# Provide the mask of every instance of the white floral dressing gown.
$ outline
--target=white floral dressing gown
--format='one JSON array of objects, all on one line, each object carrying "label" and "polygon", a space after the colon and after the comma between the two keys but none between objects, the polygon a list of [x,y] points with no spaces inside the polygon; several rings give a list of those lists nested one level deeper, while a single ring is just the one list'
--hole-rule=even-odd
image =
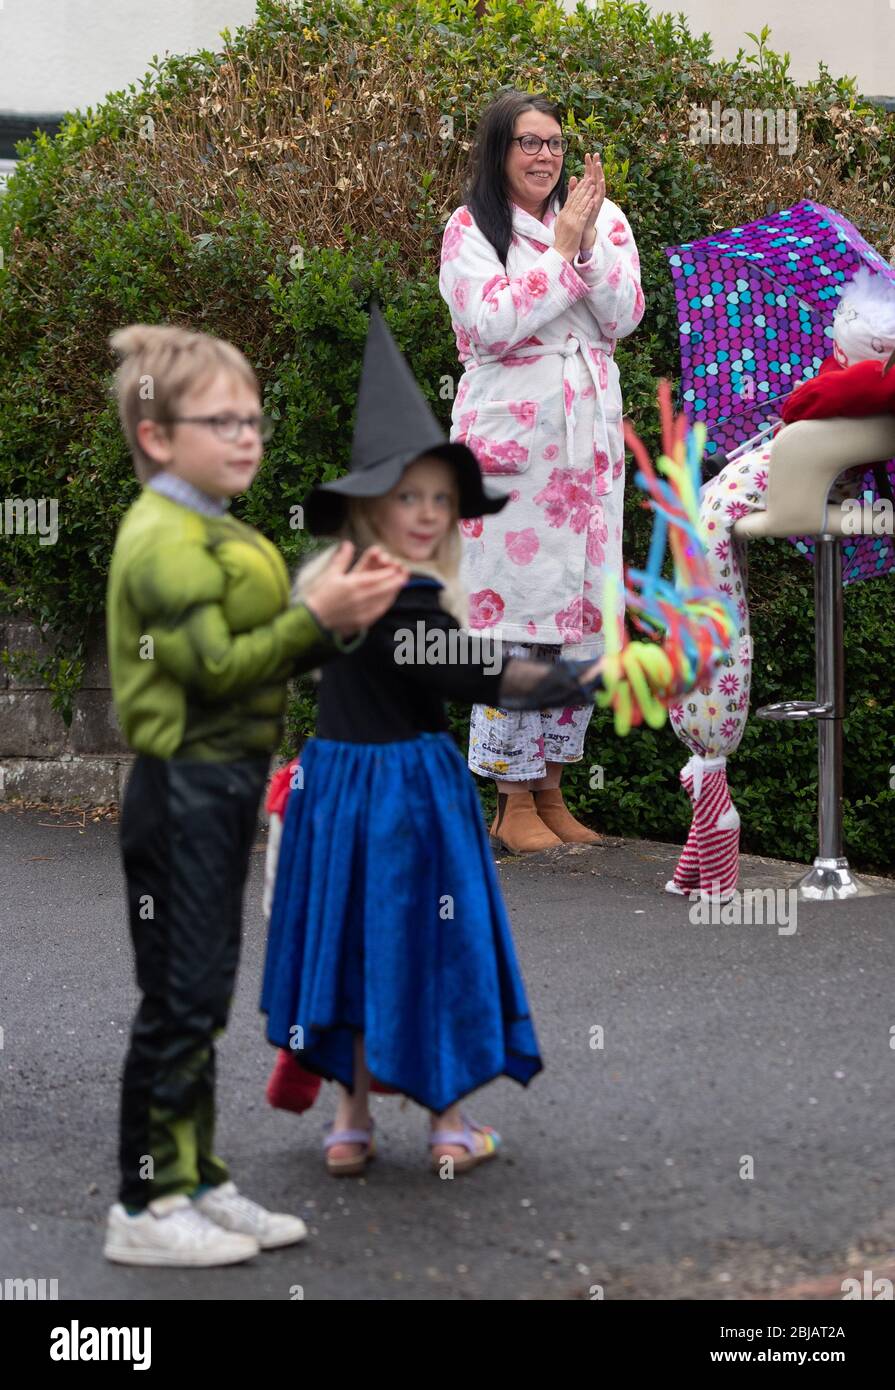
[{"label": "white floral dressing gown", "polygon": [[[602,594],[606,573],[622,576],[621,534],[625,463],[619,373],[613,357],[616,341],[634,331],[644,312],[637,251],[629,223],[619,207],[606,198],[598,215],[596,240],[590,257],[567,262],[553,246],[557,201],[542,222],[513,203],[513,237],[505,266],[464,205],[451,214],[443,236],[439,287],[451,313],[463,374],[453,405],[450,440],[466,442],[476,454],[489,489],[509,493],[510,501],[500,514],[461,522],[464,544],[463,578],[470,594],[470,628],[490,631],[508,642],[555,645],[567,657],[599,656],[604,648]],[[477,772],[522,779],[542,775],[547,737],[547,761],[577,761],[592,709],[507,715],[475,706],[471,725],[470,766]],[[562,718],[565,732],[551,729]]]}]

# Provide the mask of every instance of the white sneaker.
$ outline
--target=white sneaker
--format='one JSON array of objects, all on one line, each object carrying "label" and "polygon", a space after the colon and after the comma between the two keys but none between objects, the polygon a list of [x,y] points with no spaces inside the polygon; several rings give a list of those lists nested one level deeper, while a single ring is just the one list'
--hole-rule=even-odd
[{"label": "white sneaker", "polygon": [[248,1235],[233,1234],[205,1217],[185,1195],[176,1194],[153,1200],[143,1212],[130,1216],[122,1204],[116,1203],[109,1210],[104,1256],[112,1262],[132,1265],[205,1267],[237,1263],[253,1257],[259,1252],[258,1241]]},{"label": "white sneaker", "polygon": [[272,1213],[239,1193],[234,1182],[228,1181],[212,1188],[193,1202],[203,1215],[227,1231],[243,1233],[254,1237],[261,1249],[271,1249],[300,1242],[307,1237],[307,1227],[301,1219],[287,1214]]}]

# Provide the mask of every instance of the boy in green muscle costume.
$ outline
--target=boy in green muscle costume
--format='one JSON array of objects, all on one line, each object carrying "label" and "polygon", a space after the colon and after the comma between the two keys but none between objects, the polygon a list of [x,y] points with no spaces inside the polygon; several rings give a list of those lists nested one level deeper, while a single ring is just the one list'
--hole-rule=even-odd
[{"label": "boy in green muscle costume", "polygon": [[143,489],[119,526],[107,584],[107,639],[113,692],[120,725],[137,755],[122,806],[120,834],[138,982],[143,996],[132,1031],[122,1084],[119,1200],[109,1211],[105,1255],[116,1263],[203,1266],[239,1262],[264,1249],[300,1241],[307,1231],[296,1217],[268,1212],[237,1192],[225,1165],[214,1153],[214,1040],[225,1028],[238,962],[243,892],[263,788],[282,729],[288,677],[321,664],[388,610],[408,574],[374,547],[349,573],[353,550],[346,542],[302,605],[289,609],[289,578],[281,555],[258,531],[228,515],[229,500],[249,487],[259,466],[268,423],[261,415],[257,379],[243,355],[229,343],[178,328],[134,325],[112,335],[111,344],[123,357],[116,380],[120,417]]}]

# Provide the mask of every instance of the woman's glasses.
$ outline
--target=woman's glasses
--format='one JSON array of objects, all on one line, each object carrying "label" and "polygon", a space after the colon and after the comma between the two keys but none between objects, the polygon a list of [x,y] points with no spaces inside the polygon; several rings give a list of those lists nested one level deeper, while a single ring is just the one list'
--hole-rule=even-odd
[{"label": "woman's glasses", "polygon": [[566,151],[569,143],[567,138],[554,136],[548,139],[543,139],[533,134],[526,134],[520,137],[512,137],[513,141],[519,143],[523,152],[529,155],[536,155],[540,153],[542,146],[546,144],[551,154],[558,155]]},{"label": "woman's glasses", "polygon": [[224,442],[236,442],[244,425],[256,430],[263,442],[267,442],[272,436],[274,428],[274,420],[268,415],[256,415],[241,417],[234,415],[216,415],[203,417],[170,417],[162,423],[191,423],[202,424],[212,428],[217,438]]}]

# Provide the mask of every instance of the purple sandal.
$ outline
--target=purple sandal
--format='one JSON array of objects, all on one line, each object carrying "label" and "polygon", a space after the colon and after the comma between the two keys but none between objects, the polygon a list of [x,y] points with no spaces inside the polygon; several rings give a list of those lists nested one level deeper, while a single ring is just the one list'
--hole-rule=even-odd
[{"label": "purple sandal", "polygon": [[[492,1127],[478,1124],[461,1111],[461,1116],[464,1126],[463,1130],[431,1130],[427,1142],[431,1152],[437,1147],[450,1146],[464,1147],[469,1152],[465,1158],[459,1158],[434,1152],[431,1153],[431,1165],[434,1171],[441,1173],[442,1165],[446,1159],[450,1159],[453,1173],[461,1173],[469,1171],[480,1163],[495,1157],[502,1143],[500,1136]],[[485,1152],[478,1152],[475,1136],[476,1133],[484,1136],[486,1145]]]},{"label": "purple sandal", "polygon": [[[373,1134],[374,1123],[371,1118],[369,1129],[349,1129],[333,1131],[324,1140],[323,1145],[327,1169],[333,1176],[352,1176],[362,1174],[368,1161],[375,1157],[375,1144]],[[328,1151],[336,1145],[349,1143],[363,1145],[365,1150],[359,1155],[349,1158],[331,1158]]]}]

